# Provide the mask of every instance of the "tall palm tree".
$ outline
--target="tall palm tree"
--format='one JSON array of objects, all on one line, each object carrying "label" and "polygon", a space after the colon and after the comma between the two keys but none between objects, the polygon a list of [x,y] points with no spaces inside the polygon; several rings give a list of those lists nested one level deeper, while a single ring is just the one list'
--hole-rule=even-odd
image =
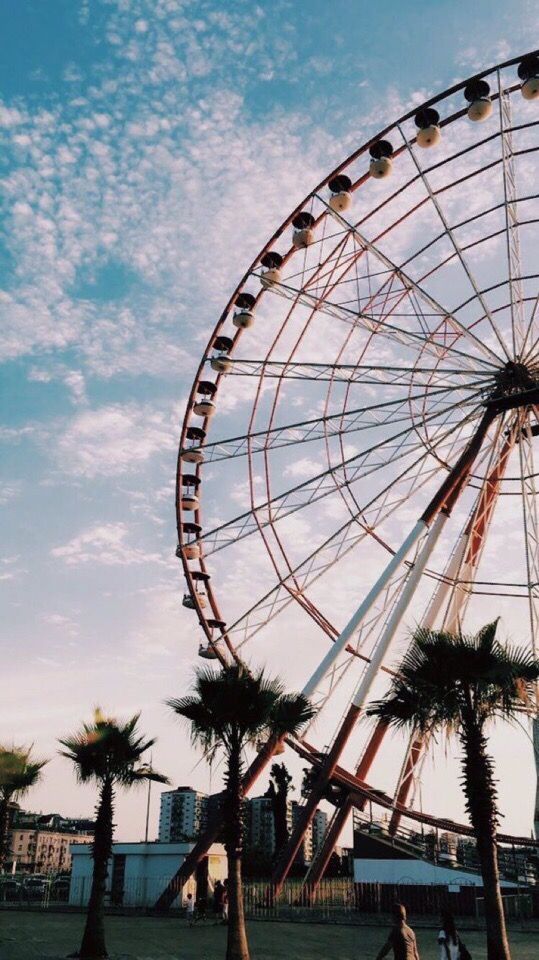
[{"label": "tall palm tree", "polygon": [[99,787],[99,798],[96,810],[95,834],[92,847],[93,863],[93,875],[86,922],[79,956],[84,960],[100,960],[107,957],[104,927],[104,900],[109,861],[112,854],[114,825],[113,820],[115,791],[118,787],[128,788],[149,780],[168,784],[168,779],[141,762],[142,755],[155,743],[155,739],[146,740],[137,729],[140,714],[136,714],[124,724],[106,716],[97,708],[92,722],[84,725],[76,734],[59,741],[65,749],[60,753],[74,763],[78,780],[82,783],[94,781]]},{"label": "tall palm tree", "polygon": [[23,795],[39,781],[43,767],[48,761],[41,761],[33,760],[31,756],[32,748],[19,747],[15,746],[9,747],[0,745],[0,871],[2,871],[10,850],[9,835],[9,807],[11,803]]},{"label": "tall palm tree", "polygon": [[242,781],[244,748],[272,733],[282,736],[289,734],[294,735],[314,715],[308,699],[299,694],[286,694],[282,682],[266,678],[263,671],[251,673],[236,663],[215,671],[206,667],[196,671],[193,693],[180,699],[169,700],[168,704],[176,714],[189,722],[192,742],[202,747],[210,762],[221,748],[224,752],[227,760],[224,797],[224,836],[228,862],[229,916],[226,960],[250,960],[244,917],[241,879],[241,864],[243,833],[242,815],[243,793]]},{"label": "tall palm tree", "polygon": [[288,821],[288,795],[291,789],[292,777],[284,763],[273,763],[270,772],[270,783],[266,795],[271,799],[275,838],[275,858],[279,855],[289,838]]},{"label": "tall palm tree", "polygon": [[511,960],[500,890],[497,847],[498,810],[493,761],[489,754],[485,730],[489,721],[495,718],[513,719],[518,711],[532,704],[539,675],[539,662],[526,650],[512,646],[503,647],[496,638],[497,620],[485,626],[473,637],[423,629],[417,630],[386,698],[371,705],[367,712],[397,727],[415,728],[424,733],[435,734],[440,731],[457,734],[462,748],[462,780],[468,814],[475,834],[484,888],[488,960]]}]

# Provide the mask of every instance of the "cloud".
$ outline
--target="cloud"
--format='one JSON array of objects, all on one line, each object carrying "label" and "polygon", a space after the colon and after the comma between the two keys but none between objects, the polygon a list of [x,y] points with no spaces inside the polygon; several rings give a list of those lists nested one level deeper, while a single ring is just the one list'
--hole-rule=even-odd
[{"label": "cloud", "polygon": [[125,523],[106,523],[96,525],[79,534],[65,544],[53,548],[50,552],[50,556],[72,566],[88,563],[110,566],[149,563],[159,563],[163,562],[159,554],[146,552],[140,548],[130,545],[127,540],[129,531]]},{"label": "cloud", "polygon": [[127,473],[138,468],[157,454],[175,449],[177,441],[177,432],[172,425],[172,415],[151,407],[132,404],[113,404],[90,410],[84,410],[70,421],[65,431],[58,439],[56,449],[56,462],[67,475],[89,479],[99,476],[112,477]]}]

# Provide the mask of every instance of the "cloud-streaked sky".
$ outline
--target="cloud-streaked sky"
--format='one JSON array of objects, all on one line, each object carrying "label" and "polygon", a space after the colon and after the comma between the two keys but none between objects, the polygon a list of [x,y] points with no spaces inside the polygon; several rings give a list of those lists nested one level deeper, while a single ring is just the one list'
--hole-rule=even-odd
[{"label": "cloud-streaked sky", "polygon": [[[211,329],[246,266],[283,219],[322,176],[378,128],[411,106],[481,68],[527,49],[538,19],[530,2],[414,2],[379,5],[349,0],[258,3],[209,0],[7,0],[0,11],[3,54],[0,70],[0,284],[2,412],[0,426],[4,483],[0,496],[3,535],[1,564],[3,669],[0,740],[35,744],[36,754],[53,757],[56,738],[73,730],[95,705],[121,715],[141,709],[143,730],[159,737],[153,760],[175,782],[210,787],[210,776],[163,705],[164,697],[181,694],[190,678],[198,641],[191,616],[181,605],[182,581],[175,551],[174,479],[177,442],[188,390]],[[76,786],[66,760],[54,759],[28,805],[67,814],[88,814],[93,794]],[[118,836],[134,840],[143,830],[144,800],[137,796],[118,800]],[[245,494],[236,475],[226,496],[239,513]],[[313,469],[307,454],[290,468],[298,483]],[[235,569],[248,571],[255,561],[246,550]],[[249,589],[235,580],[241,602],[250,603]],[[287,675],[282,650],[271,666]],[[513,824],[523,831],[527,825],[514,814]],[[298,542],[307,534],[298,518]],[[297,663],[290,673],[299,684]]]}]

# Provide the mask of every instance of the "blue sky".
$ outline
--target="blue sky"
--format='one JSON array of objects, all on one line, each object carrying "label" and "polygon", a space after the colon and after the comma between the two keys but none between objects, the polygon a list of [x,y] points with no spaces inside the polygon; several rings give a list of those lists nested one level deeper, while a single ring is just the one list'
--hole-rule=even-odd
[{"label": "blue sky", "polygon": [[[71,731],[96,703],[121,714],[142,708],[144,730],[159,737],[155,762],[176,781],[209,786],[208,773],[195,765],[186,741],[167,714],[163,698],[183,691],[195,659],[192,623],[181,609],[173,499],[176,446],[187,393],[207,336],[243,269],[277,225],[321,176],[387,120],[480,67],[526,50],[538,20],[531,3],[449,2],[373,4],[348,0],[258,3],[165,0],[10,0],[0,10],[3,56],[0,66],[0,175],[1,179],[0,280],[3,494],[3,554],[0,570],[5,675],[0,710],[0,739],[34,743],[38,754],[53,757],[56,737]],[[71,814],[89,812],[93,795],[76,787],[66,763],[55,758],[30,804]],[[144,817],[142,798],[125,798],[119,808],[120,837],[138,837]]]}]

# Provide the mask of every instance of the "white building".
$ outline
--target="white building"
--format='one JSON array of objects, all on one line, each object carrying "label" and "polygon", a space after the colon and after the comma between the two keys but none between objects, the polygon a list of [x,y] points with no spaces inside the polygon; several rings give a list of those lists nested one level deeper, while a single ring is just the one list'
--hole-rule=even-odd
[{"label": "white building", "polygon": [[[153,906],[195,844],[189,843],[155,843],[114,843],[112,857],[109,863],[107,883],[107,901],[116,906]],[[195,896],[211,896],[216,879],[224,880],[227,875],[227,863],[224,847],[220,844],[213,844],[207,856],[183,888],[182,899],[190,892]],[[93,863],[90,846],[81,844],[74,844],[71,849],[72,869],[70,884],[69,904],[73,906],[84,906],[88,903],[92,881]],[[179,906],[177,899],[172,907]]]},{"label": "white building", "polygon": [[205,825],[207,814],[208,796],[195,790],[189,786],[181,786],[173,790],[161,792],[161,798],[158,840],[162,843],[174,843],[190,841],[196,839]]}]

